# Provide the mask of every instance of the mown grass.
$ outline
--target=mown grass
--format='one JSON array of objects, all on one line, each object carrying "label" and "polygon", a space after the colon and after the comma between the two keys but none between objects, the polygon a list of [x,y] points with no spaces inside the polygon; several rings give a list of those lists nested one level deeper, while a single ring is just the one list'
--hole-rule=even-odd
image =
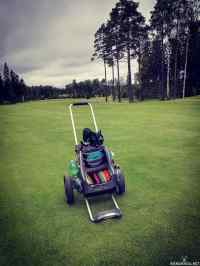
[{"label": "mown grass", "polygon": [[[123,218],[119,220],[111,220],[98,224],[92,224],[89,220],[84,201],[80,195],[76,195],[76,202],[74,206],[69,208],[64,201],[63,188],[63,174],[67,168],[67,162],[74,157],[74,143],[69,116],[66,106],[70,101],[50,101],[34,102],[0,107],[0,239],[0,265],[13,265],[17,266],[28,265],[74,265],[99,265],[134,265],[170,265],[170,261],[181,261],[183,256],[187,256],[190,261],[200,260],[200,191],[199,187],[200,167],[199,163],[200,149],[200,126],[199,122],[200,108],[200,97],[183,100],[162,102],[154,101],[132,104],[114,104],[94,103],[97,121],[104,134],[106,144],[114,151],[116,160],[122,168],[126,178],[127,191],[125,195],[117,199],[123,213]],[[85,108],[76,117],[80,122],[78,130],[88,126],[90,121]],[[98,203],[99,208],[106,207],[105,203]]]}]

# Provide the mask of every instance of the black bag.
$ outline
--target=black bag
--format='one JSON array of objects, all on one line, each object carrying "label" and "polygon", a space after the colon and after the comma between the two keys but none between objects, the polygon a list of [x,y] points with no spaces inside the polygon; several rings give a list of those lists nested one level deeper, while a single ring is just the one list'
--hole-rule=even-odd
[{"label": "black bag", "polygon": [[91,144],[89,145],[95,146],[102,145],[104,140],[102,133],[101,135],[101,130],[97,132],[98,133],[92,131],[92,130],[88,128],[84,128],[83,131],[83,139],[84,143]]}]

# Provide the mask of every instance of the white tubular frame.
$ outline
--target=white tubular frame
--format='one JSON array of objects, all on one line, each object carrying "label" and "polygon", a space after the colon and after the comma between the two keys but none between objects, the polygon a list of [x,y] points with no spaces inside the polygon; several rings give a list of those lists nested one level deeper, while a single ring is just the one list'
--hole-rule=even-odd
[{"label": "white tubular frame", "polygon": [[[69,106],[71,120],[73,129],[74,136],[75,140],[75,144],[78,145],[78,141],[76,131],[74,119],[72,109],[72,107],[75,105],[71,104]],[[96,132],[98,132],[98,129],[94,113],[92,105],[89,103],[84,103],[86,104],[80,103],[80,105],[78,105],[78,103],[74,106],[78,106],[80,107],[82,105],[87,105],[89,106],[91,111],[92,117]]]}]

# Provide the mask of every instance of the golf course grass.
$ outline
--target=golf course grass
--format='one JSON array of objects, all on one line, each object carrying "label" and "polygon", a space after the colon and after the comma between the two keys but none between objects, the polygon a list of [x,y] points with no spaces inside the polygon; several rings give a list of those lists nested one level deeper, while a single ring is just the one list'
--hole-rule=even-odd
[{"label": "golf course grass", "polygon": [[[7,266],[39,265],[46,266],[77,266],[102,266],[106,265],[125,266],[155,266],[170,265],[170,262],[181,261],[187,256],[188,262],[200,261],[200,118],[200,97],[183,100],[161,102],[157,101],[149,101],[131,104],[126,103],[116,104],[109,104],[94,101],[94,109],[98,125],[102,130],[105,139],[105,143],[115,154],[114,158],[121,167],[125,175],[127,192],[122,196],[118,196],[117,200],[123,214],[122,219],[108,220],[98,224],[94,224],[89,221],[88,213],[82,195],[75,193],[75,204],[69,208],[64,201],[63,175],[67,168],[68,161],[74,158],[74,139],[68,110],[66,106],[71,100],[57,100],[32,102],[14,105],[0,106],[0,266]],[[79,139],[82,127],[90,127],[90,118],[87,111],[87,107],[83,107],[79,113],[75,109],[75,118],[78,123]],[[104,198],[102,202],[93,203],[94,210],[108,208],[110,204]]]}]

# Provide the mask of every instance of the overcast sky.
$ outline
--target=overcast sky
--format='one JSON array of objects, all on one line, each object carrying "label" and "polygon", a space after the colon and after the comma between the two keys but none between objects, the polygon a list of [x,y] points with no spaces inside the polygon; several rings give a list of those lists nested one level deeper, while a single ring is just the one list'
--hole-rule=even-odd
[{"label": "overcast sky", "polygon": [[[97,62],[89,62],[93,51],[93,47],[94,33],[98,28],[108,17],[109,13],[114,6],[117,0],[25,0],[0,0],[0,64],[6,61],[14,70],[24,78],[27,85],[32,85],[47,84],[61,87],[75,79],[78,81],[88,79],[99,78],[103,78],[104,73],[102,64]],[[148,20],[150,12],[153,8],[154,0],[139,0],[140,5],[139,10]],[[126,66],[121,66],[121,70],[122,75],[126,76]],[[137,72],[137,64],[133,62],[133,72]]]}]

